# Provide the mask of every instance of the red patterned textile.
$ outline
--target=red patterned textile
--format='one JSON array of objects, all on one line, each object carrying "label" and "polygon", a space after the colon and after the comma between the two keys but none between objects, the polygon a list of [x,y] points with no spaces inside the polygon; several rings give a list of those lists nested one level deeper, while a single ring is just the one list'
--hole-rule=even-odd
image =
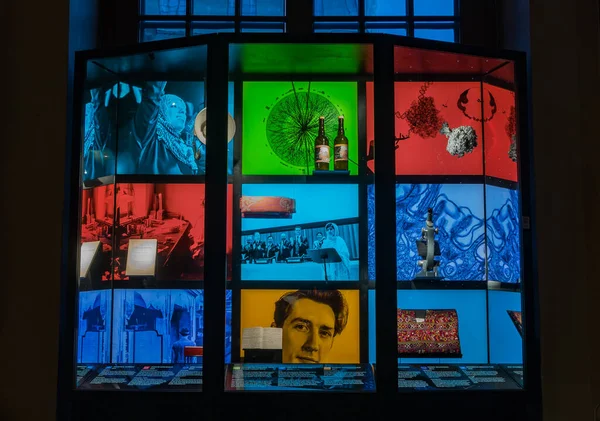
[{"label": "red patterned textile", "polygon": [[426,310],[424,321],[417,320],[417,311],[413,310],[405,310],[397,309],[397,325],[398,353],[400,357],[408,357],[412,356],[425,357],[451,357],[458,358],[462,356],[458,331],[458,316],[456,310]]}]

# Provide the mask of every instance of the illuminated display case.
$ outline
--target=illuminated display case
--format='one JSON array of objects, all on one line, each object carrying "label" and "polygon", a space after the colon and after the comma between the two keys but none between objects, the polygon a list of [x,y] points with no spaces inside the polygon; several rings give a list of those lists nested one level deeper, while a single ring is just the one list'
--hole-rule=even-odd
[{"label": "illuminated display case", "polygon": [[79,52],[74,156],[82,157],[73,170],[80,187],[71,192],[71,207],[77,216],[68,228],[73,267],[69,269],[75,344],[68,357],[75,364],[61,376],[76,403],[83,392],[134,390],[138,399],[174,391],[193,392],[207,406],[215,393],[227,401],[258,405],[280,391],[282,402],[300,395],[343,401],[350,392],[358,404],[374,405],[378,395],[394,394],[397,399],[450,401],[453,392],[477,394],[492,406],[499,405],[498,392],[526,405],[539,391],[534,350],[535,290],[528,212],[530,187],[523,74],[524,56],[517,52],[480,51],[469,47],[383,35],[329,35],[304,37],[252,35],[212,35],[138,45],[128,50]]}]

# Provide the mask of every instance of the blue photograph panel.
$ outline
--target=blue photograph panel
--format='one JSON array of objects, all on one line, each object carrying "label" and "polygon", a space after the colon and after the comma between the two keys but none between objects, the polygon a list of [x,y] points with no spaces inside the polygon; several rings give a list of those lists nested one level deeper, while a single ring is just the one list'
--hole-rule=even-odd
[{"label": "blue photograph panel", "polygon": [[[112,363],[143,363],[202,363],[204,316],[204,296],[202,290],[138,290],[114,290],[114,316],[112,354]],[[226,357],[226,362],[230,362],[231,350],[231,291],[227,291]]]},{"label": "blue photograph panel", "polygon": [[398,290],[397,295],[397,306],[399,310],[448,310],[456,312],[458,321],[458,337],[462,358],[423,358],[419,357],[413,358],[398,358],[398,362],[403,364],[422,363],[488,363],[486,306],[486,290],[450,290],[446,291],[434,290]]},{"label": "blue photograph panel", "polygon": [[77,363],[109,363],[110,355],[110,338],[111,316],[111,290],[102,290],[100,291],[87,291],[79,293],[79,323],[77,343]]},{"label": "blue photograph panel", "polygon": [[[435,238],[439,246],[441,256],[435,258],[440,260],[439,275],[446,281],[485,281],[485,261],[486,257],[483,194],[483,184],[397,184],[396,189],[396,228],[397,260],[397,280],[402,281],[413,280],[420,270],[418,262],[421,258],[417,251],[417,240],[421,240],[421,230],[425,226],[429,208],[433,209],[433,225],[439,230]],[[374,186],[368,186],[369,279],[375,279]]]},{"label": "blue photograph panel", "polygon": [[488,280],[509,283],[516,283],[520,282],[521,263],[520,258],[520,229],[519,206],[519,194],[516,190],[486,185],[486,196],[488,259]]},{"label": "blue photograph panel", "polygon": [[490,362],[502,364],[519,364],[523,363],[523,352],[521,332],[522,332],[521,317],[521,292],[493,291],[489,291],[488,299],[489,313],[490,351]]},{"label": "blue photograph panel", "polygon": [[[202,175],[206,173],[206,137],[205,86],[203,82],[157,81],[147,81],[138,83],[120,83],[120,92],[112,101],[118,103],[119,134],[117,174]],[[228,145],[228,173],[233,174],[233,129]],[[229,82],[229,102],[228,111],[233,121],[234,95],[233,83]]]},{"label": "blue photograph panel", "polygon": [[[244,184],[242,188],[242,195],[240,202],[242,234],[241,243],[241,280],[283,281],[290,280],[315,281],[359,281],[358,186],[349,184],[323,184],[319,185],[289,184]],[[330,260],[322,260],[323,255]]]},{"label": "blue photograph panel", "polygon": [[412,280],[420,269],[417,262],[420,258],[417,252],[416,241],[421,238],[421,230],[425,225],[428,209],[433,208],[433,222],[438,231],[436,238],[441,251],[439,273],[445,280],[485,280],[485,240],[483,194],[483,186],[479,184],[398,184],[396,191],[397,274],[398,280]]}]

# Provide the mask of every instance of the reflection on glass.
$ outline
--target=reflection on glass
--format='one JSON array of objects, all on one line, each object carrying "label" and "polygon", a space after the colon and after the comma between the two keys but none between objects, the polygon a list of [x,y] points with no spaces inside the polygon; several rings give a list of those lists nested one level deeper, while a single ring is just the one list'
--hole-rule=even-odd
[{"label": "reflection on glass", "polygon": [[141,33],[142,42],[154,41],[168,39],[184,37],[185,35],[185,28],[183,23],[179,24],[168,24],[164,22],[144,22],[142,28],[142,35]]},{"label": "reflection on glass", "polygon": [[508,364],[522,364],[523,360],[522,335],[521,302],[521,293],[517,291],[489,291],[488,296],[490,339],[490,360],[493,363]]},{"label": "reflection on glass", "polygon": [[234,32],[234,23],[230,21],[217,22],[211,21],[204,22],[196,22],[192,23],[192,35],[201,35],[213,33],[229,33]]},{"label": "reflection on glass", "polygon": [[358,0],[314,0],[314,16],[358,16]]},{"label": "reflection on glass", "polygon": [[455,14],[454,6],[455,0],[414,0],[414,12],[416,16],[451,16]]},{"label": "reflection on glass", "polygon": [[284,16],[285,1],[283,0],[241,0],[241,12],[243,16]]},{"label": "reflection on glass", "polygon": [[365,0],[365,16],[402,16],[406,15],[406,0]]},{"label": "reflection on glass", "polygon": [[193,15],[215,15],[230,16],[235,14],[235,0],[193,0]]},{"label": "reflection on glass", "polygon": [[140,5],[141,9],[141,15],[186,15],[186,0],[142,0]]},{"label": "reflection on glass", "polygon": [[415,37],[433,40],[449,42],[454,42],[455,40],[454,29],[423,29],[415,28]]},{"label": "reflection on glass", "polygon": [[367,22],[365,25],[366,33],[385,33],[395,35],[407,36],[406,24],[399,22]]},{"label": "reflection on glass", "polygon": [[266,32],[271,33],[284,33],[285,24],[281,22],[241,22],[241,32],[255,32],[262,33]]},{"label": "reflection on glass", "polygon": [[487,246],[489,262],[488,267],[488,280],[506,283],[520,283],[520,239],[519,194],[518,190],[486,185],[486,202]]}]

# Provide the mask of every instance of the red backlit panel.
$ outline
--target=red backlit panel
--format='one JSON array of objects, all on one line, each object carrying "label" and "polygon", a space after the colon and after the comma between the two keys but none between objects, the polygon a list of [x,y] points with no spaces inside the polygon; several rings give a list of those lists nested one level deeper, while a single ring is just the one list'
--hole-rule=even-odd
[{"label": "red backlit panel", "polygon": [[[119,248],[114,258],[113,280],[128,280],[132,277],[149,276],[160,282],[187,280],[203,280],[204,276],[205,201],[205,184],[169,184],[119,183],[116,187],[115,210],[115,220],[116,232],[119,238]],[[146,253],[156,255],[155,262],[150,261],[151,268],[142,268],[155,274],[137,272],[140,268],[131,262],[132,254],[129,249],[133,246],[151,248],[156,247]],[[229,185],[228,198],[227,250],[229,263],[231,262],[232,244],[232,189]],[[154,240],[145,243],[138,240]]]},{"label": "red backlit panel", "polygon": [[[485,98],[482,117],[481,84],[474,82],[395,82],[396,132],[396,175],[483,175],[483,165],[482,121],[493,119],[497,116],[498,111],[493,98],[488,90],[484,91]],[[367,83],[367,123],[367,152],[374,137],[373,83]],[[466,149],[448,147],[449,143],[453,145],[460,144],[461,132],[469,135]],[[368,161],[369,168],[373,171],[373,161]],[[441,132],[447,123],[446,133]]]},{"label": "red backlit panel", "polygon": [[517,134],[516,123],[516,112],[514,92],[488,84],[484,84],[484,89],[490,92],[495,99],[497,106],[497,112],[493,119],[486,122],[484,127],[485,141],[485,169],[486,175],[513,181],[518,181],[516,147],[512,145]]}]

